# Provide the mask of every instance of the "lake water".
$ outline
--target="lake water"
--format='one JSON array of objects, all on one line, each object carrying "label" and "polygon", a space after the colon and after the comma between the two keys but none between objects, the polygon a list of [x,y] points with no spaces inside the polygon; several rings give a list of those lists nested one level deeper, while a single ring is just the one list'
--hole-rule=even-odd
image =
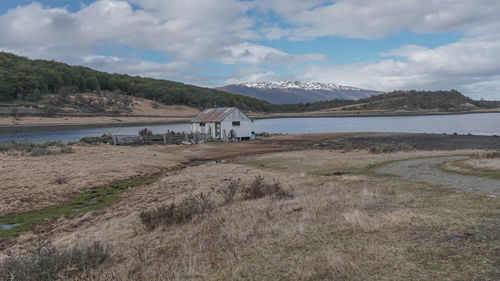
[{"label": "lake water", "polygon": [[[484,135],[500,135],[500,113],[479,113],[475,114],[441,115],[419,116],[375,117],[339,117],[317,118],[286,118],[255,120],[254,125],[255,132],[281,133],[285,134],[343,132],[398,132],[421,133],[450,133]],[[58,140],[63,142],[76,141],[86,136],[99,136],[103,134],[128,135],[137,134],[139,130],[147,127],[155,133],[162,133],[168,130],[180,132],[190,130],[190,124],[171,124],[167,125],[147,126],[116,127],[85,129],[77,129],[46,131],[6,133],[0,134],[0,142],[7,142],[12,140],[19,141],[42,142],[50,140]]]}]

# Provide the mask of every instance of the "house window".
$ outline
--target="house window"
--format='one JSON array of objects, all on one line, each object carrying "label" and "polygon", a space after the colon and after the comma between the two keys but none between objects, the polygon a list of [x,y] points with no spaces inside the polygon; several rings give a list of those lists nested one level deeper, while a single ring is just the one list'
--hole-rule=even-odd
[{"label": "house window", "polygon": [[205,123],[200,123],[200,127],[205,127]]},{"label": "house window", "polygon": [[240,121],[233,121],[232,124],[232,126],[240,126]]}]

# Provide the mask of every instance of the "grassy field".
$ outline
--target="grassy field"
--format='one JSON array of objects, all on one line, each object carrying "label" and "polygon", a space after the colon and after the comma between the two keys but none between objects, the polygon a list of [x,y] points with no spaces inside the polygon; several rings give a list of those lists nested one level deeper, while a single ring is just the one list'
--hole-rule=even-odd
[{"label": "grassy field", "polygon": [[[21,267],[6,267],[6,262],[17,265],[22,257],[24,266],[38,261],[64,259],[60,262],[73,270],[61,269],[51,275],[79,280],[497,280],[500,276],[500,200],[496,198],[468,193],[458,193],[450,188],[406,181],[392,176],[377,174],[374,169],[385,163],[406,159],[441,155],[472,154],[480,151],[415,151],[374,154],[364,150],[293,149],[287,145],[288,151],[279,146],[261,142],[256,144],[207,145],[187,147],[141,147],[141,154],[157,154],[162,161],[183,161],[214,158],[229,160],[218,164],[202,163],[170,171],[149,180],[142,181],[132,188],[111,194],[111,200],[88,211],[50,220],[42,233],[35,228],[9,240],[0,251],[0,280]],[[72,263],[67,259],[68,251],[82,254],[97,249],[103,258],[99,261],[91,260],[92,269],[81,270],[82,260]],[[26,250],[35,249],[41,241],[55,246],[55,250],[34,256]],[[158,216],[157,225],[147,228],[140,216],[146,212]],[[230,201],[219,191],[238,181]],[[261,187],[271,189],[255,197],[256,177],[262,179]],[[118,154],[136,153],[131,149],[115,148]],[[58,160],[59,156],[49,155],[44,158],[47,163]],[[72,156],[77,158],[88,149],[77,149]],[[500,159],[487,160],[496,166]],[[137,160],[133,163],[141,167],[141,161]],[[173,212],[164,211],[174,205]],[[104,246],[95,247],[97,241]]]}]

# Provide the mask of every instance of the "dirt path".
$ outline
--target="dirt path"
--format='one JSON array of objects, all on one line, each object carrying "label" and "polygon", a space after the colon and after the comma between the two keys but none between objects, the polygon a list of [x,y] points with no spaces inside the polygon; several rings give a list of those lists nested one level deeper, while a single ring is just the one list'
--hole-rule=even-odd
[{"label": "dirt path", "polygon": [[500,196],[500,181],[481,177],[469,176],[443,172],[436,167],[442,163],[448,161],[463,160],[469,158],[468,156],[450,156],[446,157],[439,157],[415,159],[395,162],[378,169],[379,173],[396,175],[408,180],[421,182],[425,182],[431,184],[447,186],[462,192],[473,192],[498,196]]}]

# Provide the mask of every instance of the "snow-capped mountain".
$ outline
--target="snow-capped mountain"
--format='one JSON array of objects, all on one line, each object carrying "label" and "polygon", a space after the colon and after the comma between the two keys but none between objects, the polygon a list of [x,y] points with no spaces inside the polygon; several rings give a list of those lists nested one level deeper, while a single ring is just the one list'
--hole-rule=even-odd
[{"label": "snow-capped mountain", "polygon": [[330,83],[311,82],[291,81],[272,81],[270,82],[262,82],[242,83],[237,85],[241,85],[253,88],[268,89],[293,89],[314,90],[361,90],[363,89],[347,86],[338,85]]},{"label": "snow-capped mountain", "polygon": [[354,87],[338,85],[330,83],[291,81],[273,81],[269,82],[253,82],[229,85],[217,88],[221,90],[265,100],[276,104],[297,103],[302,103],[336,99],[347,99],[356,100],[368,97],[374,95],[382,94],[383,92],[362,89]]}]

